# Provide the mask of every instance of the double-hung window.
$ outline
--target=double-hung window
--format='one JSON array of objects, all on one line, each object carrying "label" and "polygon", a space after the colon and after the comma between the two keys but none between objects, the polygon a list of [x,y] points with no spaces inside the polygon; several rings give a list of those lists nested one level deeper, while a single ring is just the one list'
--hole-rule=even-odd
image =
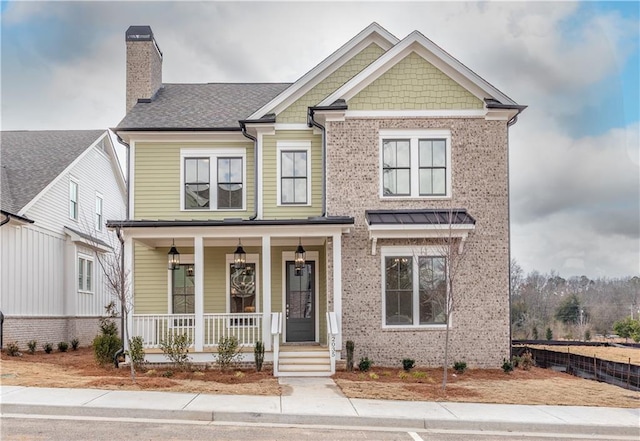
[{"label": "double-hung window", "polygon": [[401,197],[422,198],[436,198],[451,197],[451,161],[450,132],[445,130],[418,130],[414,131],[386,130],[380,130],[381,198],[388,199]]},{"label": "double-hung window", "polygon": [[438,255],[437,251],[426,249],[400,249],[388,248],[383,250],[383,327],[416,327],[438,325],[446,325],[448,303],[446,276],[447,266],[445,257]]},{"label": "double-hung window", "polygon": [[78,290],[84,292],[93,292],[93,260],[86,256],[78,256]]},{"label": "double-hung window", "polygon": [[97,193],[96,197],[95,216],[95,220],[96,224],[95,227],[97,231],[102,231],[103,227],[103,196]]},{"label": "double-hung window", "polygon": [[79,189],[78,182],[72,178],[69,182],[69,218],[78,221],[78,216],[79,208],[78,199]]},{"label": "double-hung window", "polygon": [[181,170],[181,206],[183,210],[245,210],[246,190],[245,185],[246,167],[245,163],[246,157],[245,149],[182,149],[181,154],[182,163]]},{"label": "double-hung window", "polygon": [[278,205],[310,205],[311,199],[311,143],[308,141],[280,141],[277,145],[278,197]]}]

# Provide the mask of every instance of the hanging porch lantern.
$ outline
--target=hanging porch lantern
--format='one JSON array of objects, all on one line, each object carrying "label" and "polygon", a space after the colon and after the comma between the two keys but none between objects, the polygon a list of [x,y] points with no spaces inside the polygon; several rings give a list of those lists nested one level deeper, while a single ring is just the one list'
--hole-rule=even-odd
[{"label": "hanging porch lantern", "polygon": [[234,252],[234,268],[237,269],[245,269],[246,267],[246,254],[242,246],[241,241],[239,238],[239,242],[238,246]]},{"label": "hanging porch lantern", "polygon": [[302,275],[302,271],[304,267],[306,262],[305,257],[306,259],[306,253],[304,249],[301,244],[301,240],[299,237],[299,244],[295,252],[294,258],[295,270],[295,275],[300,276]]},{"label": "hanging porch lantern", "polygon": [[180,264],[180,254],[177,250],[175,246],[175,242],[176,241],[172,240],[172,246],[169,251],[168,254],[168,269],[171,270],[176,270],[179,268]]}]

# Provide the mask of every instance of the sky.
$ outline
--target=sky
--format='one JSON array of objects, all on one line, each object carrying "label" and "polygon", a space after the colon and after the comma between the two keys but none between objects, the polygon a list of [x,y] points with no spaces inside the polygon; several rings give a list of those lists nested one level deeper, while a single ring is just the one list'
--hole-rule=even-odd
[{"label": "sky", "polygon": [[563,276],[618,277],[640,275],[640,2],[392,2],[97,2],[43,2],[0,0],[0,123],[2,130],[83,129],[115,127],[125,114],[125,31],[129,25],[150,25],[164,55],[163,81],[169,83],[244,82],[294,82],[372,22],[376,22],[401,39],[416,29],[520,104],[529,106],[510,130],[510,174],[511,254],[525,271],[556,272]]}]

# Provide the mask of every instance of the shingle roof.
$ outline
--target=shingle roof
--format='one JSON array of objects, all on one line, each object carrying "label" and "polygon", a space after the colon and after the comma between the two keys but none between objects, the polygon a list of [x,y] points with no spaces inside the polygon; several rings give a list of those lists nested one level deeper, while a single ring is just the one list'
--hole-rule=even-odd
[{"label": "shingle roof", "polygon": [[367,210],[365,214],[369,225],[390,225],[405,224],[414,225],[418,224],[439,225],[448,225],[451,214],[451,224],[475,224],[476,220],[463,209],[454,209],[450,210],[446,209],[442,210],[438,209],[424,209],[422,210]]},{"label": "shingle roof", "polygon": [[238,120],[243,120],[290,86],[290,83],[209,83],[207,84],[164,84],[153,99],[143,102],[139,101],[118,125],[116,130],[137,129],[162,129],[166,130],[175,129],[202,129],[239,128]]},{"label": "shingle roof", "polygon": [[1,202],[0,207],[5,211],[16,214],[105,132],[104,130],[75,130],[71,131],[6,131],[0,132],[0,190]]}]

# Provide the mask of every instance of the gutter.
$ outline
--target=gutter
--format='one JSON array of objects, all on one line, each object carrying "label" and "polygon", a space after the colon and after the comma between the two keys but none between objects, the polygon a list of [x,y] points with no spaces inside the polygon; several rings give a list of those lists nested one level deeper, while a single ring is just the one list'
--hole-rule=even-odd
[{"label": "gutter", "polygon": [[326,128],[322,125],[315,121],[314,117],[314,113],[316,108],[310,107],[308,108],[307,123],[309,127],[316,127],[320,129],[322,133],[322,174],[321,178],[322,186],[322,212],[321,217],[327,217],[326,200]]},{"label": "gutter", "polygon": [[10,222],[12,218],[22,223],[27,223],[31,224],[34,223],[34,220],[21,216],[2,210],[0,210],[0,213],[6,217],[1,221],[0,222],[0,226],[2,226]]},{"label": "gutter", "polygon": [[243,136],[253,141],[254,145],[254,214],[248,220],[255,220],[258,216],[258,177],[258,143],[257,138],[247,132],[246,127],[246,121],[239,121],[240,126]]}]

